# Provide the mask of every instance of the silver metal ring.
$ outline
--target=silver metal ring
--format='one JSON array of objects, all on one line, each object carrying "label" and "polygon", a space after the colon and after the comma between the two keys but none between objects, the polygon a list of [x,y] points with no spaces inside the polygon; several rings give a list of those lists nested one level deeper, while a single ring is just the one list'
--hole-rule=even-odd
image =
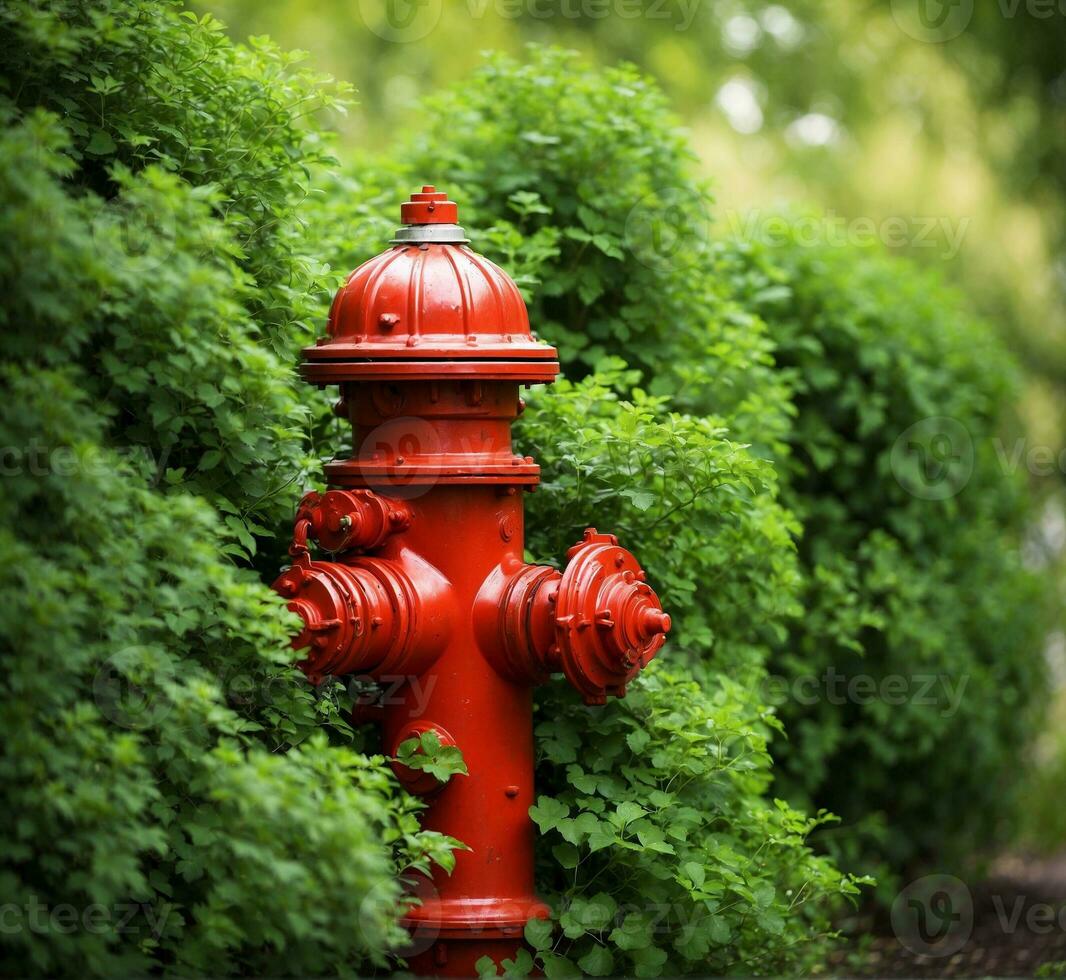
[{"label": "silver metal ring", "polygon": [[441,224],[430,224],[409,225],[399,228],[390,244],[448,243],[455,244],[464,244],[469,242],[464,229],[456,224]]}]

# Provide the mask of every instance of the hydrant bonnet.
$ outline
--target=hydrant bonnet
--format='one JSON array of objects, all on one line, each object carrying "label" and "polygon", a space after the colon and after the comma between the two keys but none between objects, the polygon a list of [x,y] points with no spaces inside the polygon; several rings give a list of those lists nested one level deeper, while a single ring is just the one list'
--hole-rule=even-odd
[{"label": "hydrant bonnet", "polygon": [[525,303],[514,281],[494,263],[470,249],[462,229],[452,222],[457,216],[457,206],[429,186],[402,207],[405,226],[398,232],[393,247],[357,268],[338,292],[329,313],[326,338],[304,350],[303,376],[311,382],[328,383],[373,379],[442,379],[459,377],[537,383],[553,381],[559,370],[557,350],[532,338]]}]

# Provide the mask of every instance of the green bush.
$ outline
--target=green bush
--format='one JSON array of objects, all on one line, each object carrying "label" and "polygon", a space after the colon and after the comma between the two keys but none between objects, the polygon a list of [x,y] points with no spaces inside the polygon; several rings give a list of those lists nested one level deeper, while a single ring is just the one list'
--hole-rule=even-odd
[{"label": "green bush", "polygon": [[[1013,362],[989,328],[966,315],[962,298],[944,288],[933,275],[870,251],[798,244],[793,240],[740,248],[735,258],[745,304],[768,323],[780,371],[789,379],[797,414],[781,464],[783,499],[804,526],[799,548],[804,570],[803,618],[794,622],[772,665],[791,693],[779,705],[790,739],[775,748],[788,796],[828,806],[860,831],[837,840],[854,861],[875,856],[897,872],[916,862],[956,866],[967,854],[988,850],[1016,827],[1017,762],[1038,729],[1047,681],[1041,642],[1047,629],[1047,584],[1022,565],[1022,544],[1031,513],[1022,472],[1011,472],[1010,406],[1016,394]],[[863,820],[874,840],[864,844]]]},{"label": "green bush", "polygon": [[[560,929],[541,956],[548,973],[567,968],[563,958],[594,975],[762,974],[804,970],[824,957],[835,898],[857,894],[857,885],[807,848],[806,835],[829,818],[823,813],[813,820],[768,797],[772,766],[766,743],[781,725],[757,696],[770,643],[796,611],[797,572],[791,537],[795,525],[774,500],[774,474],[769,464],[729,440],[720,422],[670,412],[664,401],[632,389],[629,402],[616,393],[633,382],[632,375],[605,362],[604,371],[575,385],[565,380],[533,400],[520,429],[525,445],[534,445],[548,478],[530,503],[529,543],[538,557],[559,556],[591,519],[636,549],[677,624],[663,653],[621,701],[590,710],[562,683],[550,685],[539,697],[539,791],[545,794],[532,813],[544,835],[540,885],[558,911]],[[730,662],[731,671],[711,673],[705,665],[714,655]]]},{"label": "green bush", "polygon": [[770,445],[787,429],[788,395],[772,368],[771,345],[763,324],[733,299],[729,279],[718,272],[724,253],[709,235],[713,204],[705,184],[692,176],[693,156],[659,89],[629,66],[590,72],[571,52],[531,46],[527,64],[492,55],[477,76],[426,102],[415,139],[398,154],[412,174],[430,175],[462,202],[462,217],[475,235],[474,244],[496,257],[522,282],[537,284],[527,292],[533,328],[559,348],[568,376],[578,381],[606,356],[618,356],[640,373],[639,382],[652,394],[670,394],[674,408],[729,418],[746,439]]},{"label": "green bush", "polygon": [[382,758],[365,755],[346,721],[343,688],[312,692],[289,664],[291,617],[248,564],[261,539],[275,547],[312,460],[306,446],[314,414],[300,403],[288,353],[282,362],[271,347],[297,342],[316,303],[315,264],[298,248],[297,210],[307,190],[305,169],[323,159],[322,135],[297,117],[336,96],[264,43],[244,50],[168,3],[9,4],[0,15],[0,41],[6,53],[0,108],[0,269],[5,283],[0,548],[4,660],[0,766],[3,788],[0,963],[8,974],[135,976],[164,968],[179,973],[334,974],[372,964],[402,937],[395,918],[402,871],[451,861],[452,841],[418,830],[418,804],[399,790]]}]

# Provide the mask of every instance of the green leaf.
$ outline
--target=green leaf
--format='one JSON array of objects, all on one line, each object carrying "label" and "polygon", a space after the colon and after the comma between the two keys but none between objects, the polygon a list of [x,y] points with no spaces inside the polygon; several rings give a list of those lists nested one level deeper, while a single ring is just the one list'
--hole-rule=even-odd
[{"label": "green leaf", "polygon": [[682,865],[682,870],[697,889],[702,887],[706,878],[705,868],[700,864],[695,862],[687,862]]},{"label": "green leaf", "polygon": [[556,828],[562,820],[569,815],[569,807],[553,798],[542,795],[538,797],[537,803],[529,808],[529,815],[543,833]]},{"label": "green leaf", "polygon": [[656,977],[660,975],[668,957],[666,951],[654,946],[650,946],[635,950],[629,954],[636,968],[634,973],[639,977]]},{"label": "green leaf", "polygon": [[581,971],[571,960],[564,956],[552,953],[544,953],[541,957],[544,975],[552,980],[556,978],[572,978],[581,976]]},{"label": "green leaf", "polygon": [[626,737],[626,742],[633,751],[638,754],[642,753],[650,741],[650,736],[646,730],[638,729],[628,733]]},{"label": "green leaf", "polygon": [[525,926],[524,935],[527,942],[537,951],[542,951],[550,948],[552,944],[552,934],[553,928],[550,920],[540,919],[530,919]]},{"label": "green leaf", "polygon": [[627,801],[618,805],[614,814],[609,817],[616,826],[623,827],[645,815],[646,810],[637,803],[631,801]]},{"label": "green leaf", "polygon": [[589,976],[602,977],[611,975],[614,971],[614,959],[609,950],[605,946],[595,945],[592,949],[578,960],[578,965],[583,972]]},{"label": "green leaf", "polygon": [[503,976],[520,978],[529,976],[532,972],[534,967],[534,962],[529,952],[524,949],[520,949],[513,960],[509,959],[504,959],[501,964],[503,968]]},{"label": "green leaf", "polygon": [[717,915],[710,919],[708,928],[711,939],[716,943],[720,945],[725,945],[730,941],[731,933],[729,926],[724,917]]},{"label": "green leaf", "polygon": [[117,148],[111,136],[106,131],[99,129],[94,130],[91,138],[86,146],[86,152],[100,156],[111,154],[115,152]]}]

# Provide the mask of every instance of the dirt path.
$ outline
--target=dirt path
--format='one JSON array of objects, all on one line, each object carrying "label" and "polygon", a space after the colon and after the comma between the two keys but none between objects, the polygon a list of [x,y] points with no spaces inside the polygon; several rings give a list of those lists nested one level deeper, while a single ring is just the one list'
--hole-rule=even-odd
[{"label": "dirt path", "polygon": [[1066,852],[1054,859],[1033,859],[1014,856],[1001,858],[993,866],[989,879],[971,888],[954,877],[928,876],[905,889],[866,950],[843,957],[833,970],[838,975],[899,978],[1066,977]]}]

